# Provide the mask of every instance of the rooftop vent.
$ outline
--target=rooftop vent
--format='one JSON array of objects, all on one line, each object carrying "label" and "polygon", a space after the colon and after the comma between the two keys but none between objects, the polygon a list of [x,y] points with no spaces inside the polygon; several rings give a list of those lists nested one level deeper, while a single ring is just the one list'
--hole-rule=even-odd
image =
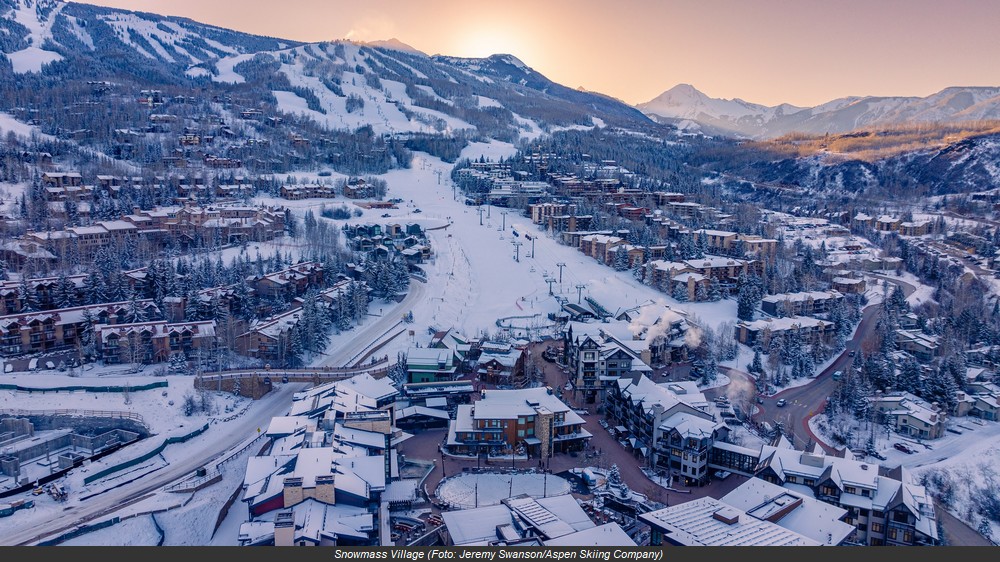
[{"label": "rooftop vent", "polygon": [[713,518],[728,525],[733,525],[739,521],[739,511],[732,507],[727,506],[716,510],[713,514]]}]

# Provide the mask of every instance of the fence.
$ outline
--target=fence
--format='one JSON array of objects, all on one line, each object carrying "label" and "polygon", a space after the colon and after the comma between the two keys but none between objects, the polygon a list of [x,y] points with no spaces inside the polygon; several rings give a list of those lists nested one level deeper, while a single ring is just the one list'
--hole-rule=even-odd
[{"label": "fence", "polygon": [[24,417],[33,416],[55,416],[78,417],[98,417],[122,419],[129,419],[145,425],[144,418],[139,414],[129,412],[94,410],[77,410],[73,409],[41,410],[5,409],[0,409],[0,416]]},{"label": "fence", "polygon": [[159,455],[168,445],[176,443],[181,443],[199,435],[209,428],[207,422],[204,426],[188,434],[177,437],[170,437],[166,439],[155,449],[143,455],[126,461],[118,465],[110,467],[84,478],[84,483],[88,484],[114,473],[136,465],[146,461],[155,456]]},{"label": "fence", "polygon": [[140,385],[114,385],[96,386],[74,385],[70,386],[45,388],[32,387],[28,387],[16,384],[0,384],[0,390],[9,390],[32,393],[37,392],[43,393],[56,392],[75,392],[79,391],[99,393],[112,393],[133,392],[149,390],[157,388],[164,388],[168,386],[168,382],[164,380]]}]

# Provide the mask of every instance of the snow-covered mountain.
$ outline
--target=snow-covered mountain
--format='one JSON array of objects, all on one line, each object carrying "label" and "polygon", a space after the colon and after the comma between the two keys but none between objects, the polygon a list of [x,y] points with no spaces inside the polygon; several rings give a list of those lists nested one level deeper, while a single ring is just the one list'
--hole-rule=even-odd
[{"label": "snow-covered mountain", "polygon": [[703,126],[707,132],[754,138],[771,138],[794,132],[817,134],[850,132],[863,127],[889,127],[918,122],[951,122],[1000,119],[1000,87],[951,87],[926,97],[877,97],[873,96],[840,98],[811,108],[801,108],[785,104],[771,107],[747,102],[739,99],[712,99],[688,84],[680,84],[650,101],[636,106],[655,120],[668,123],[693,122]]},{"label": "snow-covered mountain", "polygon": [[484,136],[509,141],[564,127],[611,125],[639,129],[658,126],[641,112],[624,102],[599,94],[574,90],[552,82],[511,55],[497,55],[480,60],[427,55],[396,39],[366,43],[347,41],[306,43],[242,33],[181,18],[52,0],[0,0],[0,79],[34,88],[60,80],[105,80],[134,83],[141,88],[209,88],[215,96],[236,92],[257,95],[263,104],[274,99],[271,109],[312,119],[328,129],[350,130],[369,125],[375,133],[443,133],[465,131],[471,136]]}]

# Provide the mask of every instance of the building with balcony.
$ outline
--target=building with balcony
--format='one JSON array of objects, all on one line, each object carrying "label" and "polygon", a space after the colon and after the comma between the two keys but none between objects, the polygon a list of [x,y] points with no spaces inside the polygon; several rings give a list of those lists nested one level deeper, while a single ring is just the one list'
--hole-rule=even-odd
[{"label": "building with balcony", "polygon": [[939,543],[935,504],[924,486],[917,484],[908,471],[901,467],[886,471],[876,465],[857,460],[827,455],[818,445],[811,451],[802,451],[780,446],[762,446],[755,477],[799,493],[807,492],[818,500],[846,509],[848,513],[844,521],[856,528],[854,543],[865,545],[934,545]]},{"label": "building with balcony", "polygon": [[547,458],[554,454],[581,450],[592,435],[583,428],[584,420],[566,404],[556,397],[549,388],[538,387],[518,390],[483,390],[478,401],[471,404],[459,405],[454,420],[450,422],[446,445],[449,453],[465,455],[476,454],[497,455],[508,454],[521,450],[531,458]]}]

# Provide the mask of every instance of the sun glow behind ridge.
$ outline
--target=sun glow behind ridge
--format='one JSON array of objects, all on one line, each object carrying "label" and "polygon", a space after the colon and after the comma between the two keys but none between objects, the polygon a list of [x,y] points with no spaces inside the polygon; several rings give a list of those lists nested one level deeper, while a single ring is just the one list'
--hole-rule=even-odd
[{"label": "sun glow behind ridge", "polygon": [[510,54],[520,57],[530,57],[529,49],[520,32],[512,28],[493,26],[478,26],[468,29],[457,36],[455,42],[455,53],[460,56],[474,58],[483,58],[496,54]]}]

